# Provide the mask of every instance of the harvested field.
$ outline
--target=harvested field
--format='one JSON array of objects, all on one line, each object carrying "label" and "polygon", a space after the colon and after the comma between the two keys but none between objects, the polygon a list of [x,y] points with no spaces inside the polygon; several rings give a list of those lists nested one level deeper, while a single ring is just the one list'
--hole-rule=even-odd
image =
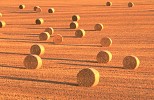
[{"label": "harvested field", "polygon": [[[112,6],[106,6],[107,1],[103,0],[19,0],[0,0],[0,11],[3,15],[0,19],[0,21],[6,21],[6,26],[0,29],[0,100],[50,100],[54,99],[63,100],[73,99],[82,100],[106,100],[104,99],[113,100],[154,100],[154,0],[112,0]],[[30,53],[29,51],[30,47],[35,44],[40,44],[44,46],[45,50],[45,54],[41,56],[43,65],[42,63],[41,69],[25,69],[23,62],[25,57]],[[94,68],[100,73],[100,81],[96,87],[82,87],[77,85],[77,73],[81,70],[87,68]],[[129,55],[134,55],[138,57],[140,61],[140,66],[135,70],[123,69],[123,59]],[[75,34],[74,34],[77,29],[70,29],[70,25],[73,15],[79,15],[80,17],[78,29],[83,29],[86,31],[86,35],[82,38],[76,38]],[[98,51],[107,50],[112,53],[112,61],[106,64],[97,63],[96,58]],[[54,29],[54,33],[48,41],[39,41],[39,34],[43,32],[47,27],[51,27]],[[112,45],[109,47],[101,47],[100,40],[104,37],[110,37],[112,40]],[[63,42],[60,44],[53,44],[53,36],[60,33],[63,37]],[[103,31],[95,31],[94,26],[98,23],[103,23]],[[34,21],[38,18],[44,18],[44,23],[40,25],[36,25]],[[34,11],[34,6],[40,6],[42,10],[39,14]],[[54,8],[55,12],[52,14],[48,13],[48,8]],[[25,9],[19,9],[20,4],[26,5]],[[128,7],[128,2],[134,3],[134,7]]]}]

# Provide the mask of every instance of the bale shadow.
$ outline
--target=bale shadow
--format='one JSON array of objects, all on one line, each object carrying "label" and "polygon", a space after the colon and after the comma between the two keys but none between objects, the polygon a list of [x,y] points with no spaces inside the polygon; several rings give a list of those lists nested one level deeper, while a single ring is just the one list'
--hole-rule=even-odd
[{"label": "bale shadow", "polygon": [[44,28],[36,27],[38,28],[26,28],[29,29],[46,29]]},{"label": "bale shadow", "polygon": [[9,12],[11,13],[15,13],[22,14],[27,14],[36,13],[38,12],[32,11],[23,11],[25,12],[21,11],[17,11],[13,12]]},{"label": "bale shadow", "polygon": [[0,64],[0,67],[9,68],[21,69],[25,69],[27,68],[21,67],[12,66],[8,65]]},{"label": "bale shadow", "polygon": [[77,38],[79,37],[73,36],[62,36],[65,38]]},{"label": "bale shadow", "polygon": [[53,28],[54,30],[59,31],[75,31],[77,29],[66,28],[54,27]]},{"label": "bale shadow", "polygon": [[7,40],[11,42],[19,42],[32,43],[38,43],[35,41],[39,41],[37,40],[25,39],[21,39],[9,38],[0,38],[0,40]]},{"label": "bale shadow", "polygon": [[4,54],[17,55],[24,55],[25,56],[30,54],[17,53],[11,52],[0,52],[0,54]]},{"label": "bale shadow", "polygon": [[114,68],[119,69],[123,69],[125,68],[114,66],[107,66],[95,65],[83,64],[78,64],[66,63],[59,63],[57,64],[67,65],[76,66],[80,66],[93,67],[106,68]]},{"label": "bale shadow", "polygon": [[76,60],[64,58],[43,58],[41,59],[48,60],[57,60],[68,61],[81,62],[93,63],[97,63],[97,61],[85,60]]},{"label": "bale shadow", "polygon": [[6,24],[11,26],[12,25],[14,26],[15,25],[27,25],[27,26],[31,25],[35,25],[37,24],[8,24]]},{"label": "bale shadow", "polygon": [[[101,45],[95,44],[53,44],[56,45],[69,46],[83,46],[86,47],[84,46],[91,47],[103,47]],[[69,37],[67,38],[71,38],[73,37]],[[77,38],[75,37],[74,37],[72,38]]]},{"label": "bale shadow", "polygon": [[90,29],[88,30],[84,30],[87,31],[97,31],[95,30]]},{"label": "bale shadow", "polygon": [[0,76],[0,78],[5,79],[17,80],[22,81],[29,81],[34,82],[47,83],[57,84],[62,85],[68,85],[73,86],[77,86],[79,85],[75,83],[65,82],[61,82],[57,81],[45,80],[36,79],[28,78],[20,78],[16,77],[4,76]]}]

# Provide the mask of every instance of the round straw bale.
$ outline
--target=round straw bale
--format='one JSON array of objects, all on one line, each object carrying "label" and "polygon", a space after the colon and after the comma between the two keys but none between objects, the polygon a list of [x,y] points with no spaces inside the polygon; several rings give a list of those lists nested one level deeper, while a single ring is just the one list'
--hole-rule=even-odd
[{"label": "round straw bale", "polygon": [[50,34],[47,32],[42,32],[44,33],[40,33],[39,38],[39,40],[44,41],[45,41],[50,39]]},{"label": "round straw bale", "polygon": [[108,47],[112,45],[112,41],[111,38],[107,37],[105,37],[101,39],[100,43],[102,47]]},{"label": "round straw bale", "polygon": [[6,26],[6,25],[5,21],[0,21],[0,28],[2,28]]},{"label": "round straw bale", "polygon": [[85,36],[86,32],[85,34],[85,30],[81,29],[80,30],[76,30],[75,35],[75,36],[80,38]]},{"label": "round straw bale", "polygon": [[63,42],[63,38],[62,35],[58,34],[56,35],[54,35],[53,40],[54,44],[59,44]]},{"label": "round straw bale", "polygon": [[128,56],[126,56],[123,60],[123,67],[127,69],[137,69],[140,63],[140,61],[136,56],[132,55]]},{"label": "round straw bale", "polygon": [[128,3],[128,7],[133,7],[134,5],[134,3],[130,2]]},{"label": "round straw bale", "polygon": [[77,82],[79,86],[88,87],[92,87],[98,85],[100,77],[100,75],[98,71],[92,68],[85,68],[87,69],[83,69],[80,71],[79,72],[77,75]]},{"label": "round straw bale", "polygon": [[78,22],[74,22],[70,23],[70,29],[77,29],[79,26]]},{"label": "round straw bale", "polygon": [[80,20],[80,16],[78,15],[73,15],[72,17],[72,21],[79,21]]},{"label": "round straw bale", "polygon": [[112,56],[111,52],[107,51],[103,50],[105,51],[101,51],[98,53],[96,58],[98,63],[107,63],[111,61],[112,57]]},{"label": "round straw bale", "polygon": [[40,8],[40,6],[34,6],[33,10],[34,8],[34,10],[35,12],[37,8]]},{"label": "round straw bale", "polygon": [[28,69],[37,69],[41,68],[42,64],[42,59],[37,55],[29,55],[25,57],[24,62],[24,66]]},{"label": "round straw bale", "polygon": [[99,23],[94,26],[94,30],[99,31],[103,30],[104,26],[100,23]]},{"label": "round straw bale", "polygon": [[35,11],[38,13],[42,12],[42,10],[39,6],[35,8],[37,9]]},{"label": "round straw bale", "polygon": [[54,29],[51,27],[49,27],[45,29],[45,32],[48,32],[51,36],[54,32]]},{"label": "round straw bale", "polygon": [[0,13],[0,17],[2,17],[2,13]]},{"label": "round straw bale", "polygon": [[112,6],[112,2],[106,2],[106,6]]},{"label": "round straw bale", "polygon": [[54,13],[55,11],[55,9],[53,8],[49,8],[48,11],[48,13]]},{"label": "round straw bale", "polygon": [[41,24],[45,23],[44,22],[43,18],[40,18],[36,19],[35,23],[40,25]]},{"label": "round straw bale", "polygon": [[19,5],[19,9],[25,9],[26,6],[24,5]]},{"label": "round straw bale", "polygon": [[30,53],[33,54],[40,56],[44,54],[45,50],[44,46],[40,44],[36,44],[32,45],[30,49]]}]

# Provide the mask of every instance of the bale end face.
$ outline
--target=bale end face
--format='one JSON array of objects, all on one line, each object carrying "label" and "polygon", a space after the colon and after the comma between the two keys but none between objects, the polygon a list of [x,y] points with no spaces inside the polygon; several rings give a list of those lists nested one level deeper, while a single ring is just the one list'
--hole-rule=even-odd
[{"label": "bale end face", "polygon": [[46,27],[45,32],[48,32],[51,36],[54,32],[54,29],[50,27],[48,28],[47,29]]},{"label": "bale end face", "polygon": [[19,5],[19,9],[25,9],[25,5]]},{"label": "bale end face", "polygon": [[55,11],[55,9],[54,8],[50,8],[49,10],[48,8],[48,13],[54,13]]},{"label": "bale end face", "polygon": [[23,62],[25,67],[28,69],[37,69],[41,68],[42,64],[42,59],[37,55],[29,55],[25,57],[24,62]]},{"label": "bale end face", "polygon": [[112,2],[106,2],[106,6],[112,6]]},{"label": "bale end face", "polygon": [[41,18],[37,19],[36,19],[35,23],[38,25],[40,25],[44,23],[44,20]]},{"label": "bale end face", "polygon": [[50,34],[47,32],[42,32],[44,33],[40,33],[39,38],[40,41],[46,41],[50,39]]},{"label": "bale end face", "polygon": [[136,56],[130,55],[132,56],[126,56],[123,60],[123,67],[126,69],[137,69],[139,67],[140,61]]},{"label": "bale end face", "polygon": [[110,47],[112,44],[112,39],[108,37],[105,37],[101,39],[100,43],[102,47]]},{"label": "bale end face", "polygon": [[72,21],[79,21],[80,20],[80,16],[78,15],[73,15],[72,17]]},{"label": "bale end face", "polygon": [[100,77],[100,75],[98,71],[92,68],[86,68],[88,69],[83,69],[80,71],[79,72],[77,75],[77,82],[79,86],[88,87],[93,87],[97,85],[98,85]]},{"label": "bale end face", "polygon": [[99,23],[95,25],[94,28],[95,31],[99,31],[103,30],[104,26],[100,23]]},{"label": "bale end face", "polygon": [[75,33],[75,36],[79,38],[81,38],[85,36],[85,31],[83,29],[79,29],[81,30],[77,30]]},{"label": "bale end face", "polygon": [[4,28],[6,25],[5,21],[0,21],[0,28]]},{"label": "bale end face", "polygon": [[40,56],[44,54],[45,50],[44,46],[39,44],[34,44],[36,45],[32,45],[30,49],[30,53],[33,54]]},{"label": "bale end face", "polygon": [[133,7],[134,5],[134,3],[130,2],[128,3],[128,7]]},{"label": "bale end face", "polygon": [[59,44],[63,42],[63,36],[59,34],[55,35],[54,34],[53,40],[54,44]]},{"label": "bale end face", "polygon": [[79,26],[77,22],[72,22],[70,25],[70,29],[77,29]]},{"label": "bale end face", "polygon": [[111,61],[112,60],[112,56],[111,52],[107,51],[100,51],[97,55],[96,59],[98,63],[107,63]]}]

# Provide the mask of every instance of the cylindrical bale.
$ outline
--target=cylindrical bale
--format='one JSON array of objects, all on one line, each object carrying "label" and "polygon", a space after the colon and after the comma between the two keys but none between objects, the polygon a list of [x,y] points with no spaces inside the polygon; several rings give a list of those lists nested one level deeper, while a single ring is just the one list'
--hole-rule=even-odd
[{"label": "cylindrical bale", "polygon": [[79,26],[78,22],[74,22],[70,23],[70,29],[77,29]]},{"label": "cylindrical bale", "polygon": [[4,28],[6,25],[5,21],[0,21],[0,28]]},{"label": "cylindrical bale", "polygon": [[59,34],[55,34],[57,35],[54,35],[53,40],[54,44],[59,44],[63,42],[63,36]]},{"label": "cylindrical bale", "polygon": [[104,27],[103,24],[99,23],[94,26],[94,30],[99,31],[103,30]]},{"label": "cylindrical bale", "polygon": [[28,69],[37,69],[41,68],[42,64],[42,59],[37,55],[29,55],[25,57],[24,62],[23,62],[25,67]]},{"label": "cylindrical bale", "polygon": [[38,13],[42,12],[42,10],[39,6],[35,8],[37,9],[35,11]]},{"label": "cylindrical bale", "polygon": [[72,17],[72,21],[79,21],[80,20],[80,16],[78,15],[73,15]]},{"label": "cylindrical bale", "polygon": [[79,86],[88,87],[93,87],[97,85],[98,85],[100,77],[100,75],[98,71],[92,68],[85,68],[87,69],[83,69],[80,71],[79,72],[77,75],[77,82]]},{"label": "cylindrical bale", "polygon": [[102,47],[110,47],[112,44],[112,39],[108,37],[105,37],[101,39],[100,43]]},{"label": "cylindrical bale", "polygon": [[51,27],[49,27],[45,29],[45,32],[48,32],[51,36],[54,32],[54,29]]},{"label": "cylindrical bale", "polygon": [[45,50],[44,46],[40,44],[36,44],[32,45],[30,49],[30,53],[33,54],[40,56],[44,54]]},{"label": "cylindrical bale", "polygon": [[112,6],[112,2],[106,2],[106,6]]},{"label": "cylindrical bale", "polygon": [[85,30],[81,29],[80,30],[76,30],[75,35],[75,36],[80,38],[85,36],[86,33]]},{"label": "cylindrical bale", "polygon": [[2,17],[2,13],[0,13],[0,17]]},{"label": "cylindrical bale", "polygon": [[49,8],[48,11],[48,13],[54,13],[55,11],[55,9],[53,8]]},{"label": "cylindrical bale", "polygon": [[40,6],[34,6],[33,10],[36,11],[37,8],[40,8]]},{"label": "cylindrical bale", "polygon": [[130,2],[128,3],[128,7],[133,7],[134,5],[134,3]]},{"label": "cylindrical bale", "polygon": [[44,23],[44,19],[43,18],[39,18],[37,19],[36,19],[35,23],[39,25]]},{"label": "cylindrical bale", "polygon": [[19,9],[25,9],[26,6],[24,5],[19,5]]},{"label": "cylindrical bale", "polygon": [[104,50],[105,51],[100,51],[97,55],[96,59],[98,63],[107,63],[111,61],[112,60],[112,56],[111,52]]},{"label": "cylindrical bale", "polygon": [[42,32],[44,33],[40,33],[39,38],[40,41],[46,41],[50,39],[50,34],[47,32]]},{"label": "cylindrical bale", "polygon": [[126,56],[123,60],[123,67],[127,69],[137,69],[139,67],[140,61],[141,60],[137,59],[139,58],[133,55],[129,55],[131,56]]}]

